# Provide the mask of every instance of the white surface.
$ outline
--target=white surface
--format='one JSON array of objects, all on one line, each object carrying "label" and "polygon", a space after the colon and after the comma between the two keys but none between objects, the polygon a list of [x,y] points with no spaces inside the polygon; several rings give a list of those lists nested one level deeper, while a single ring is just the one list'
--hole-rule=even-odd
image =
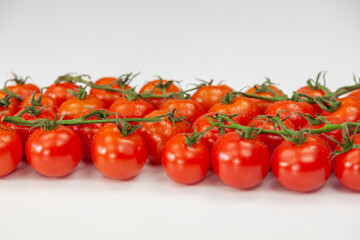
[{"label": "white surface", "polygon": [[[3,83],[9,76],[9,71],[32,76],[39,85],[47,85],[59,75],[68,72],[89,73],[95,78],[107,75],[116,75],[131,71],[142,71],[142,75],[135,81],[138,85],[158,74],[166,78],[183,79],[185,85],[192,82],[195,77],[206,79],[226,80],[229,85],[239,89],[244,86],[263,81],[263,76],[268,76],[288,92],[302,86],[307,78],[312,77],[320,70],[329,70],[328,86],[337,87],[344,83],[352,84],[352,72],[359,74],[360,58],[360,1],[245,1],[76,1],[1,1],[0,3],[0,76]],[[174,239],[261,239],[360,239],[358,223],[360,211],[360,195],[342,188],[332,176],[324,188],[309,194],[300,194],[287,191],[280,187],[270,173],[261,186],[249,191],[242,191],[226,187],[211,172],[201,184],[193,186],[181,186],[170,181],[160,167],[146,166],[138,177],[124,182],[105,179],[90,165],[81,164],[74,174],[62,179],[48,179],[37,174],[28,166],[22,165],[15,173],[0,179],[0,239]]]}]

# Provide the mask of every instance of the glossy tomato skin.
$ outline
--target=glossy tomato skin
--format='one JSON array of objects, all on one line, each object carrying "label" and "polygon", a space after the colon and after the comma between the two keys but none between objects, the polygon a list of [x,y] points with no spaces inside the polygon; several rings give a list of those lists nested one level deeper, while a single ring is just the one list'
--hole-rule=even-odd
[{"label": "glossy tomato skin", "polygon": [[[291,117],[287,118],[292,121],[292,122],[298,130],[299,129],[303,127],[307,122],[307,120],[297,113],[308,114],[309,114],[314,117],[317,112],[314,107],[310,104],[305,102],[283,101],[278,101],[270,105],[265,114],[272,116],[276,116],[280,111],[280,118],[283,119],[289,116]],[[292,114],[291,116],[289,115]]]},{"label": "glossy tomato skin", "polygon": [[[256,137],[258,138],[267,145],[268,148],[270,152],[271,155],[277,147],[285,140],[282,136],[274,134],[260,134]],[[265,119],[254,119],[247,125],[250,127],[254,125],[255,128],[258,128],[268,130],[274,130],[275,128],[275,124]],[[282,122],[286,128],[291,130],[295,130],[295,126],[290,120],[286,120]],[[279,127],[278,125],[277,130],[281,130],[281,129],[280,125]]]},{"label": "glossy tomato skin", "polygon": [[[164,148],[167,141],[173,136],[179,133],[183,133],[188,131],[189,127],[188,123],[182,121],[174,123],[169,120],[168,118],[164,118],[164,120],[159,122],[144,122],[140,123],[142,127],[139,132],[143,138],[145,140],[148,152],[148,158],[151,163],[157,164],[161,163],[162,159],[162,152]],[[167,112],[163,110],[156,110],[144,117],[147,118],[155,117],[166,114]]]},{"label": "glossy tomato skin", "polygon": [[[212,126],[210,121],[211,117],[215,116],[217,114],[215,113],[207,113],[196,119],[196,120],[192,126],[190,132],[194,132],[194,131],[196,127],[197,132],[201,132],[208,128]],[[210,150],[213,146],[215,142],[219,137],[220,136],[220,132],[218,127],[214,127],[209,130],[207,130],[201,139],[206,143]],[[228,128],[224,128],[224,133],[230,132],[235,130]],[[233,121],[238,124],[242,124],[236,120],[238,120],[239,119],[234,118]],[[229,125],[230,125],[229,121],[222,124]]]},{"label": "glossy tomato skin", "polygon": [[[322,138],[329,146],[331,150],[334,150],[338,145],[337,143],[331,140],[324,135],[326,135],[340,142],[343,142],[342,129],[338,129],[327,133],[319,134],[318,136]],[[331,124],[341,124],[344,122],[340,118],[332,116],[325,116],[326,120]],[[311,124],[311,129],[319,129],[324,127],[326,123],[322,123],[318,125]],[[303,128],[307,129],[310,128],[310,124],[308,123],[306,124],[305,124]]]},{"label": "glossy tomato skin", "polygon": [[192,95],[191,99],[199,103],[203,108],[206,112],[214,105],[219,102],[220,102],[221,98],[227,94],[228,93],[234,91],[229,86],[225,85],[211,85],[209,86],[204,86],[200,88]]},{"label": "glossy tomato skin", "polygon": [[40,89],[36,85],[28,83],[24,83],[26,84],[19,84],[7,87],[9,90],[10,91],[18,95],[23,99],[24,99],[32,95],[34,92],[39,93],[40,93]]},{"label": "glossy tomato skin", "polygon": [[236,119],[239,123],[243,125],[247,125],[251,120],[261,113],[260,109],[258,107],[255,102],[251,99],[243,97],[237,97],[232,101],[233,102],[228,104],[222,103],[218,103],[211,107],[208,112],[212,112],[228,114],[230,115],[234,114],[238,114],[238,116],[237,116],[232,119]]},{"label": "glossy tomato skin", "polygon": [[[30,135],[34,132],[37,128],[26,126],[17,125],[13,124],[8,124],[8,126],[12,129],[17,131],[21,138],[24,144],[25,144]],[[45,109],[43,109],[41,113],[40,113],[36,116],[26,113],[21,116],[22,119],[32,121],[39,119],[45,119],[54,120],[56,113],[53,112],[53,111]],[[21,111],[20,109],[19,113]]]},{"label": "glossy tomato skin", "polygon": [[169,178],[178,183],[185,184],[193,184],[198,182],[202,180],[210,169],[210,152],[206,144],[201,140],[190,147],[185,143],[186,139],[184,133],[180,133],[172,137],[166,144],[162,154],[162,161],[164,169]]},{"label": "glossy tomato skin", "polygon": [[57,129],[46,131],[42,129],[37,129],[28,139],[25,149],[27,159],[31,166],[39,173],[45,176],[54,177],[62,177],[68,175],[76,168],[80,161],[82,156],[82,145],[80,137],[70,128],[61,125],[56,128]]},{"label": "glossy tomato skin", "polygon": [[[105,126],[105,124],[103,123],[97,123],[95,124],[91,124],[77,125],[69,126],[70,128],[76,132],[79,136],[82,142],[83,150],[83,160],[88,162],[92,161],[91,154],[91,144],[93,139],[95,135],[99,130],[101,128]],[[74,116],[74,119],[77,119],[93,111],[90,109],[85,110],[87,111],[78,114]],[[94,116],[87,119],[90,120],[95,120],[99,119],[98,117]],[[93,109],[96,110],[102,110],[100,109]]]},{"label": "glossy tomato skin", "polygon": [[286,140],[281,143],[275,150],[272,155],[272,171],[274,176],[282,186],[289,190],[301,192],[306,192],[313,191],[323,186],[329,177],[332,169],[331,162],[330,164],[331,156],[330,157],[331,150],[327,143],[320,137],[314,135],[310,135],[304,144],[298,145]]},{"label": "glossy tomato skin", "polygon": [[120,117],[133,118],[141,118],[155,110],[153,106],[148,102],[140,98],[136,100],[130,101],[123,97],[120,97],[110,106],[109,111],[118,113],[119,118]]},{"label": "glossy tomato skin", "polygon": [[72,119],[76,116],[74,115],[80,114],[86,112],[89,108],[94,109],[101,109],[105,108],[105,105],[103,101],[92,95],[87,95],[85,99],[81,100],[75,97],[69,98],[71,99],[67,100],[61,104],[58,110],[58,114],[61,116],[64,116],[63,120],[64,119]]},{"label": "glossy tomato skin", "polygon": [[201,105],[197,102],[192,100],[180,99],[170,99],[165,102],[165,101],[159,106],[159,110],[163,110],[171,112],[175,109],[177,110],[175,113],[175,117],[179,117],[182,116],[188,118],[190,125],[199,117],[204,114],[205,114],[205,112]]},{"label": "glossy tomato skin", "polygon": [[265,177],[269,171],[270,167],[270,154],[266,145],[257,138],[251,139],[244,139],[236,132],[231,132],[226,134],[225,134],[218,138],[213,147],[211,153],[212,166],[214,171],[221,181],[232,187],[242,189],[248,189],[257,186]]},{"label": "glossy tomato skin", "polygon": [[0,124],[0,177],[8,174],[14,171],[20,162],[22,158],[23,154],[23,143],[20,136],[16,131],[11,129],[4,124]]},{"label": "glossy tomato skin", "polygon": [[360,120],[360,98],[354,97],[346,97],[338,100],[342,103],[341,104],[340,106],[336,111],[332,112],[328,112],[322,110],[321,115],[327,116],[331,116],[339,118],[343,121],[346,122],[355,122],[359,120]]},{"label": "glossy tomato skin", "polygon": [[[360,149],[351,149],[350,151],[337,155],[334,159],[334,173],[339,182],[344,186],[349,189],[355,191],[360,191]],[[356,134],[354,144],[360,144],[360,134]],[[341,150],[340,146],[335,150]]]},{"label": "glossy tomato skin", "polygon": [[[59,106],[56,100],[57,99],[55,99],[51,97],[46,95],[42,95],[41,98],[41,102],[40,102],[42,106],[48,106],[45,108],[54,111],[52,112],[57,112],[57,109]],[[31,106],[31,100],[32,96],[28,96],[30,97],[25,98],[22,102],[20,106],[21,109],[23,109],[26,107]],[[38,93],[35,94],[35,98],[36,100],[39,98],[40,94]]]},{"label": "glossy tomato skin", "polygon": [[[252,98],[251,99],[253,100],[260,110],[260,114],[264,114],[269,106],[273,103],[272,102],[260,99]],[[260,96],[267,97],[274,97],[274,94],[269,91],[261,92],[256,91],[256,89],[254,86],[246,91],[246,93]],[[276,87],[272,85],[269,85],[270,89],[279,96],[283,96],[283,92],[279,89]],[[259,85],[258,87],[260,87]]]},{"label": "glossy tomato skin", "polygon": [[147,151],[145,142],[141,136],[136,132],[134,132],[127,136],[123,136],[115,124],[107,124],[99,130],[97,134],[95,134],[91,147],[92,158],[96,168],[106,177],[122,180],[132,178],[138,174],[145,164],[147,157]]},{"label": "glossy tomato skin", "polygon": [[63,102],[73,97],[73,95],[69,92],[66,90],[71,90],[77,93],[79,86],[73,83],[69,83],[63,82],[64,83],[53,84],[48,87],[45,92],[44,95],[47,95],[55,99],[59,107]]},{"label": "glossy tomato skin", "polygon": [[[155,85],[156,85],[160,82],[159,78],[158,80],[154,80],[147,83],[140,89],[140,93],[150,92],[150,91],[154,89]],[[162,98],[151,98],[147,99],[154,107],[156,109],[158,109],[159,105],[165,100]],[[180,92],[180,89],[174,83],[167,88],[166,89],[165,91],[167,94],[172,93]],[[163,94],[161,90],[157,88],[156,88],[152,94],[157,95],[161,95]],[[165,84],[169,81],[163,80],[162,79],[162,83]]]},{"label": "glossy tomato skin", "polygon": [[[16,114],[18,110],[20,103],[20,101],[14,98],[9,99],[10,103],[7,107],[1,106],[0,107],[0,117],[7,116],[12,116]],[[0,99],[3,99],[7,94],[6,92],[0,90]]]},{"label": "glossy tomato skin", "polygon": [[359,98],[360,96],[360,89],[356,89],[356,90],[350,92],[347,96],[348,97],[354,97]]},{"label": "glossy tomato skin", "polygon": [[[114,92],[98,89],[92,88],[90,91],[90,95],[94,95],[105,103],[105,108],[108,108],[117,99],[123,96],[122,95],[121,93]],[[127,90],[131,88],[129,87],[131,86],[125,85],[123,89],[121,88],[123,87],[116,83],[114,83],[117,79],[113,77],[103,77],[105,78],[98,79],[95,83],[95,84],[100,85],[107,85],[111,83],[111,87],[115,89],[123,90]]]}]

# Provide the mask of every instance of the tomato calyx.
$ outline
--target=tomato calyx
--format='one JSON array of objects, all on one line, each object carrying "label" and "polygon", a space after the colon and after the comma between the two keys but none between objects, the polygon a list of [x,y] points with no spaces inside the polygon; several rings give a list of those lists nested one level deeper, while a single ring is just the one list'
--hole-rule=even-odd
[{"label": "tomato calyx", "polygon": [[184,134],[185,138],[185,142],[188,147],[192,148],[192,144],[193,145],[200,141],[201,139],[204,135],[210,128],[206,129],[205,130],[198,133],[196,127],[195,128],[193,133]]},{"label": "tomato calyx", "polygon": [[8,93],[4,98],[0,99],[0,106],[6,108],[11,104],[10,99],[14,98],[17,99],[18,99],[16,95],[17,94],[14,94]]},{"label": "tomato calyx", "polygon": [[[325,92],[327,94],[332,94],[332,92],[325,86],[326,84],[326,76],[327,72],[325,71],[320,71],[317,75],[316,79],[315,80],[311,78],[307,80],[307,86],[312,90],[321,90]],[[322,76],[324,84],[321,84],[320,81],[321,76]]]},{"label": "tomato calyx", "polygon": [[355,137],[358,132],[358,130],[359,126],[355,126],[357,127],[353,130],[353,134],[351,137],[350,130],[348,124],[345,123],[342,130],[343,140],[343,142],[340,142],[333,138],[329,136],[325,135],[326,137],[335,142],[342,148],[340,150],[332,151],[332,159],[334,159],[337,155],[345,153],[351,150],[352,149],[360,149],[360,145],[356,144],[355,143]]},{"label": "tomato calyx", "polygon": [[70,92],[73,96],[80,100],[85,100],[88,94],[87,93],[86,88],[88,85],[84,86],[79,86],[79,88],[74,91],[75,90],[67,89],[66,91]]},{"label": "tomato calyx", "polygon": [[69,83],[76,83],[74,82],[83,83],[88,83],[88,81],[83,78],[87,78],[89,80],[92,78],[89,75],[85,74],[79,75],[75,75],[70,73],[68,74],[62,75],[57,78],[54,82],[56,84],[58,84],[62,82]]},{"label": "tomato calyx", "polygon": [[122,119],[117,116],[116,118],[116,122],[115,122],[118,129],[121,134],[122,135],[126,137],[127,136],[128,136],[134,132],[142,126],[138,124],[136,125],[132,125],[128,123],[128,122],[123,119]]},{"label": "tomato calyx", "polygon": [[8,82],[15,82],[17,86],[18,85],[24,85],[26,82],[27,81],[32,78],[29,76],[27,76],[24,78],[14,73],[12,73],[13,78],[9,79],[5,82],[5,86],[6,86]]}]

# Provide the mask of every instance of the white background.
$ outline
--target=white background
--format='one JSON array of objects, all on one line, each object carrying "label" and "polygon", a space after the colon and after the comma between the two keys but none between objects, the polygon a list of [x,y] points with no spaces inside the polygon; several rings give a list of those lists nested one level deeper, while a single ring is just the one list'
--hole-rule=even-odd
[{"label": "white background", "polygon": [[[8,79],[10,71],[32,76],[35,82],[42,86],[49,85],[58,75],[69,72],[88,73],[95,79],[107,75],[117,75],[127,72],[143,72],[134,85],[141,85],[143,81],[151,80],[156,73],[166,78],[184,80],[184,85],[194,82],[194,78],[222,80],[237,89],[262,81],[264,76],[268,76],[288,92],[302,86],[307,78],[314,77],[319,70],[328,70],[328,86],[335,88],[343,84],[352,84],[352,73],[360,74],[360,1],[354,1],[117,1],[8,1],[0,0],[0,73],[1,83]],[[360,195],[344,189],[332,176],[323,189],[309,194],[301,194],[287,191],[280,187],[270,173],[261,186],[248,191],[233,189],[222,184],[212,173],[202,182],[193,186],[181,186],[170,181],[160,167],[146,166],[139,176],[129,181],[116,181],[103,178],[92,165],[81,164],[72,175],[61,179],[45,178],[35,173],[30,167],[23,164],[12,174],[0,179],[0,239],[206,239],[360,239],[359,219],[360,215]]]}]

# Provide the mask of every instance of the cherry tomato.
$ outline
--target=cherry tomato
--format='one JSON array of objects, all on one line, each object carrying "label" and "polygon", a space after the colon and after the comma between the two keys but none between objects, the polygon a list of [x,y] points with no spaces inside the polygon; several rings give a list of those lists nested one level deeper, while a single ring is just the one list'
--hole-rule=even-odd
[{"label": "cherry tomato", "polygon": [[274,176],[281,185],[286,188],[293,191],[306,192],[315,190],[323,186],[329,177],[332,169],[330,162],[331,158],[330,154],[331,152],[330,148],[326,142],[320,137],[311,134],[303,144],[298,145],[286,140],[281,143],[275,150],[272,155],[272,171]]},{"label": "cherry tomato", "polygon": [[159,110],[166,110],[170,112],[171,112],[175,109],[177,110],[175,113],[175,117],[179,117],[182,116],[188,118],[188,119],[191,125],[198,117],[199,117],[204,114],[205,114],[205,112],[201,105],[197,102],[192,100],[180,99],[170,99],[165,102],[165,101],[159,106]]},{"label": "cherry tomato", "polygon": [[[342,134],[342,129],[338,129],[327,133],[319,134],[320,137],[327,142],[331,149],[332,150],[333,150],[338,146],[337,143],[331,140],[324,135],[326,135],[340,142],[342,142],[343,137]],[[343,122],[344,121],[339,118],[331,116],[325,116],[326,120],[331,124],[342,124]],[[317,125],[312,124],[311,127],[313,129],[319,129],[324,127],[326,123],[322,123]],[[306,124],[305,124],[303,128],[307,129],[310,128],[310,124],[308,123]]]},{"label": "cherry tomato", "polygon": [[236,132],[231,132],[220,136],[213,146],[211,153],[212,166],[214,171],[221,181],[230,186],[241,189],[248,189],[257,186],[265,177],[269,171],[270,165],[270,154],[266,145],[257,138],[251,139],[244,139]]},{"label": "cherry tomato", "polygon": [[0,176],[4,176],[14,171],[20,162],[22,158],[23,154],[23,144],[20,136],[16,131],[11,129],[4,124],[0,124]]},{"label": "cherry tomato", "polygon": [[70,128],[61,125],[56,128],[57,129],[46,131],[40,128],[30,135],[26,144],[25,150],[27,159],[31,166],[40,174],[51,177],[61,177],[70,174],[76,168],[80,161],[82,156],[82,145],[80,137]]},{"label": "cherry tomato", "polygon": [[58,114],[61,116],[64,116],[64,119],[73,119],[75,115],[80,114],[86,112],[88,108],[95,109],[101,109],[105,108],[105,105],[103,101],[92,95],[87,95],[85,99],[82,100],[75,97],[73,97],[68,100],[67,100],[61,104],[58,110]]},{"label": "cherry tomato", "polygon": [[[159,78],[158,80],[154,80],[149,82],[143,86],[140,90],[140,93],[150,92],[154,89],[155,85],[159,84],[160,80]],[[158,108],[158,106],[165,100],[162,98],[148,98],[150,99],[146,99],[156,108]],[[175,84],[171,84],[168,88],[165,89],[166,94],[180,92],[180,90]],[[155,95],[163,95],[163,94],[161,90],[162,89],[156,88],[153,92],[152,94]],[[162,79],[162,83],[165,84],[169,81],[163,80]]]},{"label": "cherry tomato", "polygon": [[143,167],[147,158],[147,151],[145,142],[141,136],[136,131],[127,136],[123,136],[115,124],[107,124],[102,128],[100,129],[93,139],[91,150],[93,161],[97,169],[106,177],[118,179],[128,179],[137,175]]},{"label": "cherry tomato", "polygon": [[48,87],[44,94],[49,96],[56,100],[56,101],[59,107],[63,102],[73,97],[72,93],[71,93],[66,90],[71,90],[75,92],[77,92],[77,90],[79,87],[79,86],[73,83],[68,83],[64,82],[64,83],[53,84]]},{"label": "cherry tomato", "polygon": [[314,117],[317,112],[311,104],[305,102],[283,101],[278,101],[270,105],[265,114],[272,116],[276,116],[280,111],[280,118],[283,119],[289,116],[288,120],[289,118],[298,130],[299,129],[307,123],[307,121],[304,117],[297,113],[308,114],[309,114]]},{"label": "cherry tomato", "polygon": [[254,101],[251,99],[243,97],[235,97],[231,103],[225,103],[221,102],[216,104],[212,107],[210,108],[208,112],[212,112],[228,114],[230,115],[235,114],[240,114],[232,119],[236,119],[241,125],[246,125],[255,117],[260,114],[260,110]]},{"label": "cherry tomato", "polygon": [[[349,189],[356,191],[360,191],[360,149],[351,149],[350,151],[337,155],[334,159],[334,173],[339,182],[344,186]],[[356,134],[354,144],[360,144],[360,134]],[[335,150],[341,150],[340,146]]]},{"label": "cherry tomato", "polygon": [[[197,132],[201,132],[208,128],[212,126],[210,121],[209,118],[213,117],[217,114],[215,113],[207,113],[197,118],[197,119],[192,126],[191,131],[193,133],[196,127]],[[218,127],[214,127],[209,130],[207,130],[201,139],[206,143],[209,149],[210,149],[214,146],[213,145],[220,135],[220,132]],[[230,132],[235,130],[228,128],[224,128],[224,133]],[[234,118],[232,119],[235,123],[239,124],[238,119]],[[231,124],[227,121],[222,124],[226,125],[230,125]]]},{"label": "cherry tomato", "polygon": [[[146,143],[147,148],[148,152],[148,159],[153,163],[161,163],[162,152],[167,141],[173,136],[179,133],[187,132],[189,128],[188,123],[181,121],[175,123],[175,124],[166,117],[164,117],[162,121],[158,122],[145,122],[139,123],[143,126],[139,130]],[[151,113],[145,116],[145,118],[150,118],[159,116],[163,115],[167,113],[167,111],[161,110],[156,110]]]},{"label": "cherry tomato", "polygon": [[228,93],[234,91],[229,86],[225,85],[208,85],[210,86],[205,86],[201,87],[192,95],[191,99],[199,103],[203,108],[206,112],[214,105],[220,101],[222,97]]},{"label": "cherry tomato", "polygon": [[[91,145],[94,135],[98,132],[100,128],[104,127],[106,125],[103,123],[97,123],[95,124],[91,124],[75,125],[69,126],[70,128],[76,132],[79,136],[82,142],[83,150],[83,160],[87,161],[91,161],[92,160],[91,155]],[[93,111],[90,109],[86,109],[86,111],[79,113],[74,116],[74,119],[77,119]],[[98,117],[94,116],[87,119],[88,120],[95,120],[99,119]],[[100,109],[93,109],[96,110],[102,110]]]},{"label": "cherry tomato", "polygon": [[[93,95],[100,99],[105,103],[105,107],[107,108],[117,99],[123,96],[122,95],[121,93],[114,92],[98,89],[92,88],[90,91],[90,95]],[[98,79],[95,83],[95,84],[100,85],[106,85],[111,84],[111,87],[115,89],[123,90],[127,90],[131,88],[130,86],[126,85],[122,86],[115,82],[117,79],[113,77],[103,77],[105,78]]]},{"label": "cherry tomato", "polygon": [[119,117],[134,118],[141,118],[155,110],[153,106],[148,102],[140,98],[136,100],[128,100],[124,97],[120,97],[110,106],[109,111],[119,113]]},{"label": "cherry tomato", "polygon": [[[45,119],[54,120],[56,115],[52,110],[44,109],[37,115],[33,115],[33,114],[26,113],[21,116],[21,118],[25,120],[32,121],[39,119]],[[21,137],[21,138],[24,144],[27,140],[32,133],[38,128],[26,126],[17,125],[13,124],[8,124],[8,125],[11,129],[16,130]],[[39,109],[41,107],[38,107],[38,111]],[[22,111],[21,109],[19,112]]]},{"label": "cherry tomato", "polygon": [[23,99],[24,99],[30,96],[35,92],[38,93],[40,93],[40,89],[36,85],[28,83],[23,83],[25,84],[18,84],[11,86],[7,86],[8,90],[18,95]]},{"label": "cherry tomato", "polygon": [[359,120],[360,120],[360,98],[352,97],[346,97],[338,100],[341,102],[340,108],[333,112],[329,112],[323,111],[322,110],[321,115],[327,116],[331,116],[336,117],[340,119],[345,122],[355,122]]},{"label": "cherry tomato", "polygon": [[[275,134],[259,134],[257,137],[263,142],[266,144],[270,152],[271,155],[275,149],[285,140],[282,136]],[[249,126],[253,126],[253,124],[255,128],[258,128],[268,130],[274,130],[275,128],[275,124],[265,119],[254,119],[247,125]],[[296,130],[294,125],[291,121],[287,119],[287,120],[283,121],[285,128],[292,130]],[[278,125],[276,130],[280,130],[283,129],[279,126]]]},{"label": "cherry tomato", "polygon": [[[42,106],[47,106],[47,109],[51,109],[52,111],[57,112],[57,109],[59,106],[54,98],[51,97],[46,95],[42,95],[41,97],[41,101],[40,102]],[[32,96],[28,96],[30,97],[25,98],[21,104],[21,109],[23,109],[28,106],[30,106],[32,105],[31,100]],[[34,95],[35,101],[36,99],[37,101],[40,96],[40,94],[38,93]]]},{"label": "cherry tomato", "polygon": [[210,153],[208,148],[205,143],[200,140],[194,144],[191,145],[191,147],[186,144],[186,138],[184,133],[180,133],[172,137],[166,144],[162,154],[163,164],[164,169],[169,178],[178,183],[185,184],[193,184],[198,182],[202,180],[205,176],[209,170],[210,166]]},{"label": "cherry tomato", "polygon": [[[14,98],[12,98],[8,101],[10,102],[4,106],[5,105],[0,104],[0,117],[7,116],[11,116],[17,113],[19,105],[20,105],[20,101]],[[4,99],[8,94],[5,92],[0,90],[0,99]]]},{"label": "cherry tomato", "polygon": [[[320,89],[312,89],[308,86],[303,86],[295,92],[305,94],[312,97],[322,97],[327,94],[326,93],[324,90]],[[318,104],[312,104],[313,106],[317,111],[317,112],[321,112],[322,110],[319,106]]]},{"label": "cherry tomato", "polygon": [[[255,86],[247,90],[246,93],[260,96],[267,97],[274,97],[274,95],[272,92],[268,91],[258,91],[256,90],[260,87],[259,85],[255,85]],[[260,114],[261,114],[265,113],[267,109],[272,103],[272,102],[260,99],[252,98],[251,98],[256,104],[260,110]],[[272,85],[269,86],[269,87],[273,92],[279,96],[283,96],[283,92],[279,89],[276,87]]]}]

